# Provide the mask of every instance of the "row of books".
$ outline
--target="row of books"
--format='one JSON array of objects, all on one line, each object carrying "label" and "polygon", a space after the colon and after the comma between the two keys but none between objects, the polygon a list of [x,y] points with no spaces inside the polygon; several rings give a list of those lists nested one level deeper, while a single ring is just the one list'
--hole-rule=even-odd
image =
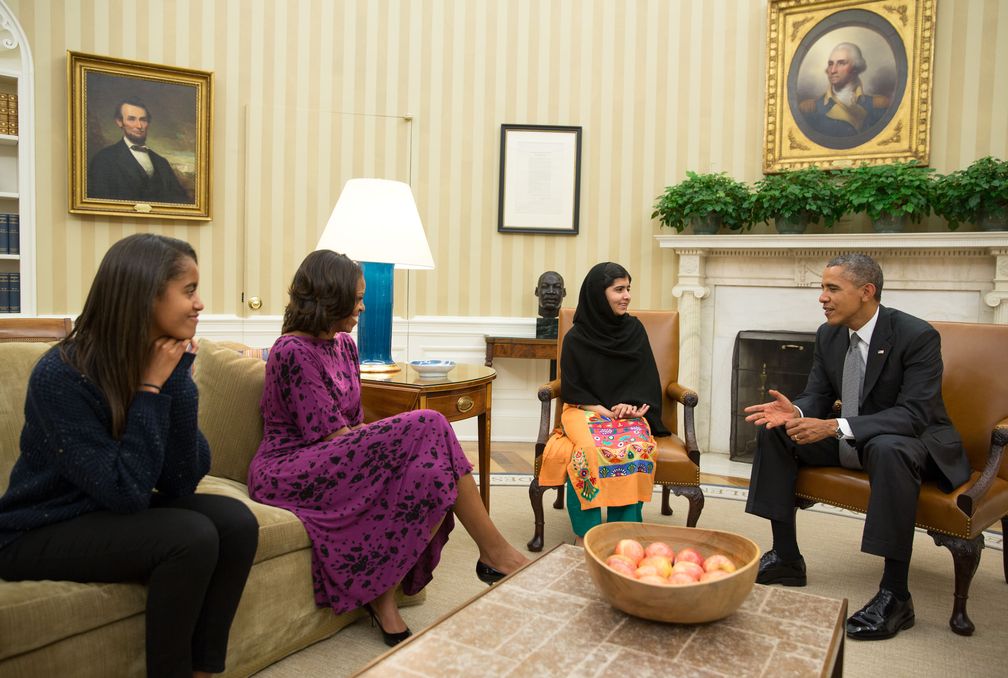
[{"label": "row of books", "polygon": [[19,214],[4,214],[0,213],[0,254],[20,254]]},{"label": "row of books", "polygon": [[12,94],[0,93],[0,134],[18,135],[18,109],[17,94]]},{"label": "row of books", "polygon": [[20,292],[20,273],[15,272],[11,273],[0,272],[0,314],[5,313],[21,313]]}]

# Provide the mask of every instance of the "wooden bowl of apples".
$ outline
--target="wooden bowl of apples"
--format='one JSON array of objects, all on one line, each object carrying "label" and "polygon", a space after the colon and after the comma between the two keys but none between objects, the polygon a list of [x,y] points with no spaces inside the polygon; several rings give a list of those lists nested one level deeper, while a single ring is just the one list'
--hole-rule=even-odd
[{"label": "wooden bowl of apples", "polygon": [[614,522],[597,525],[588,531],[584,539],[586,564],[592,579],[603,597],[614,607],[628,614],[655,621],[682,623],[702,623],[721,619],[733,613],[750,593],[757,574],[760,549],[753,541],[740,535],[724,531],[643,523]]}]

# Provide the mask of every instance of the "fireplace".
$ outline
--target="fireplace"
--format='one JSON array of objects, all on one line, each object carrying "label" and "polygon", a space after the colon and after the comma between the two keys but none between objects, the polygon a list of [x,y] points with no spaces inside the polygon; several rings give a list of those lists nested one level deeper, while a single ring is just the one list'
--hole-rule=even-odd
[{"label": "fireplace", "polygon": [[[846,251],[867,252],[879,262],[886,276],[882,303],[931,321],[940,320],[1008,324],[1008,233],[1002,232],[927,232],[896,234],[841,232],[783,235],[768,233],[721,235],[656,235],[655,240],[665,251],[676,256],[676,281],[671,291],[680,314],[680,383],[698,390],[700,406],[695,409],[698,444],[702,452],[730,455],[732,363],[735,337],[742,330],[814,332],[824,317],[817,301],[823,268],[831,257]],[[842,226],[856,230],[860,224],[849,223]]]},{"label": "fireplace", "polygon": [[745,421],[744,408],[749,405],[769,401],[768,389],[774,389],[792,398],[803,390],[811,368],[815,334],[807,332],[779,331],[739,331],[735,340],[732,358],[731,410],[732,411],[729,454],[731,461],[751,462],[755,451],[757,426]]}]

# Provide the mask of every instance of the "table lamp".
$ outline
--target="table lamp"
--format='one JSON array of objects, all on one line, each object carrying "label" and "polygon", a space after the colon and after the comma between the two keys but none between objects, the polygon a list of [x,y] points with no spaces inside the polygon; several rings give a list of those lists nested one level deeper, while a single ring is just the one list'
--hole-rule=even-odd
[{"label": "table lamp", "polygon": [[360,315],[358,329],[358,348],[362,372],[393,372],[399,369],[391,357],[391,343],[393,288],[393,268],[433,270],[434,263],[410,186],[403,182],[371,178],[357,178],[347,181],[315,249],[326,249],[343,253],[361,265],[365,282],[365,311]]}]

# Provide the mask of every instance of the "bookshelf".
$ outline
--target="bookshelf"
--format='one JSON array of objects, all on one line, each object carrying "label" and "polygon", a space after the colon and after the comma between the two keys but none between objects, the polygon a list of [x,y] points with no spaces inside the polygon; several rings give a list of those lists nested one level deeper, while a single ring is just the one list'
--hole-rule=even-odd
[{"label": "bookshelf", "polygon": [[35,316],[36,310],[34,165],[33,104],[33,87],[34,75],[31,54],[19,23],[4,1],[0,0],[0,315]]}]

